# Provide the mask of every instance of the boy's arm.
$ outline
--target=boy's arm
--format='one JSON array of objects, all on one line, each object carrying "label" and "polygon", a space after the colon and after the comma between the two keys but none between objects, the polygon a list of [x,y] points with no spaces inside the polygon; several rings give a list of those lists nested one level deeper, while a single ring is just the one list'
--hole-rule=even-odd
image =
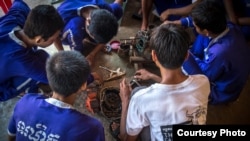
[{"label": "boy's arm", "polygon": [[105,46],[105,44],[97,44],[94,49],[95,50],[93,50],[88,54],[86,58],[89,62],[89,63],[91,67],[94,63],[93,64],[94,60],[94,59],[98,52],[100,52]]},{"label": "boy's arm", "polygon": [[161,80],[161,77],[148,71],[144,69],[139,69],[141,70],[136,71],[134,78],[141,80],[151,80],[149,79],[156,81],[154,82],[159,82],[157,83],[161,82],[162,78]]},{"label": "boy's arm", "polygon": [[238,24],[238,20],[235,14],[235,12],[232,4],[232,0],[223,0],[225,7],[226,11],[230,21],[235,24]]},{"label": "boy's arm", "polygon": [[121,83],[120,84],[120,94],[122,105],[121,119],[120,124],[120,137],[122,141],[136,141],[138,135],[132,136],[128,135],[126,131],[126,121],[128,109],[130,99],[129,99],[131,92],[130,88],[129,87],[126,83],[126,79],[123,79]]},{"label": "boy's arm", "polygon": [[160,15],[160,19],[163,21],[164,21],[171,15],[187,16],[188,16],[191,11],[193,8],[194,7],[200,2],[203,0],[198,0],[193,3],[183,7],[179,8],[170,8],[166,10]]}]

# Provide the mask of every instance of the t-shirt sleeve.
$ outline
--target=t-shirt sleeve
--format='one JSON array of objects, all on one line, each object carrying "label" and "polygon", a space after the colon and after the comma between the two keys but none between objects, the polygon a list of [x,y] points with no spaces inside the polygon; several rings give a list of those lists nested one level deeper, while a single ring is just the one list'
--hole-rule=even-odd
[{"label": "t-shirt sleeve", "polygon": [[8,131],[7,129],[8,132],[8,135],[13,136],[17,135],[16,134],[16,125],[13,115],[12,116],[9,121],[8,127]]},{"label": "t-shirt sleeve", "polygon": [[63,44],[69,45],[72,50],[76,50],[82,52],[83,52],[83,44],[82,42],[86,35],[85,27],[85,23],[82,17],[76,17],[72,19],[65,25],[63,32],[62,39]]},{"label": "t-shirt sleeve", "polygon": [[114,16],[118,19],[116,20],[120,20],[120,19],[123,15],[123,8],[117,3],[112,3],[110,4],[99,4],[98,7],[102,9],[105,9],[109,11],[114,14]]},{"label": "t-shirt sleeve", "polygon": [[134,96],[133,96],[130,101],[128,109],[127,117],[126,122],[126,130],[129,135],[134,136],[139,134],[143,128],[143,127],[148,126],[146,122],[145,118],[142,114],[139,106],[140,105],[136,100],[135,102]]},{"label": "t-shirt sleeve", "polygon": [[22,28],[23,27],[27,17],[30,11],[30,9],[27,5],[27,4],[20,0],[21,1],[17,1],[17,0],[13,2],[12,6],[9,10],[7,14],[2,18],[0,19],[1,25],[0,23],[1,28],[0,30],[0,34],[5,34],[11,32],[9,31],[10,29],[12,30],[13,28],[18,26]]}]

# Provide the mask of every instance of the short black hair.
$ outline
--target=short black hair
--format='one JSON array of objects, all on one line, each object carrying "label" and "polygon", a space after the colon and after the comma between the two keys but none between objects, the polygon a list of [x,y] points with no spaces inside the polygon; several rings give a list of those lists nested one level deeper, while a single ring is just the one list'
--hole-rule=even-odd
[{"label": "short black hair", "polygon": [[90,33],[94,38],[94,40],[98,43],[107,43],[117,34],[118,30],[118,23],[117,19],[112,13],[107,10],[103,9],[94,9],[96,10],[92,10],[90,14],[90,24],[88,27],[88,29]]},{"label": "short black hair", "polygon": [[182,66],[183,63],[187,55],[190,43],[190,37],[189,35],[183,27],[172,24],[165,24],[158,27],[154,30],[150,39],[149,46],[154,50],[159,61],[162,66],[168,69],[176,69]]},{"label": "short black hair", "polygon": [[65,97],[77,92],[81,87],[83,84],[87,82],[88,77],[90,73],[90,69],[88,61],[85,58],[80,52],[76,51],[59,51],[59,52],[52,55],[47,61],[46,66],[47,76],[51,89],[59,94],[63,95]]},{"label": "short black hair", "polygon": [[23,28],[24,32],[28,37],[32,39],[37,36],[41,36],[45,41],[52,36],[58,31],[62,30],[62,29],[64,25],[63,21],[61,17],[57,11],[53,6],[49,5],[39,5],[37,6],[31,10],[26,20],[25,24]]},{"label": "short black hair", "polygon": [[218,2],[213,0],[203,0],[203,1],[193,8],[191,12],[191,17],[192,17],[194,22],[199,28],[203,30],[206,29],[211,32],[217,34],[219,34],[225,30],[227,25],[226,14],[224,6]]}]

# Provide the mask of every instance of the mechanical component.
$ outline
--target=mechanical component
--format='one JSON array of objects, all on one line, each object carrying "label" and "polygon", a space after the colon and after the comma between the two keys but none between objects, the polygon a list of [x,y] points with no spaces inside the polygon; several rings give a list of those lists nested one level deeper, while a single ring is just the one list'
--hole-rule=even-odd
[{"label": "mechanical component", "polygon": [[111,120],[117,119],[121,117],[121,100],[119,94],[120,91],[119,88],[113,87],[106,87],[101,90],[100,97],[100,103],[101,113],[108,119],[113,119]]},{"label": "mechanical component", "polygon": [[148,42],[150,38],[150,32],[148,31],[138,31],[136,35],[135,45],[135,49],[137,50],[139,55],[142,56],[145,49],[146,48],[148,47]]},{"label": "mechanical component", "polygon": [[129,83],[129,84],[131,87],[133,89],[139,86],[141,86],[141,85],[136,79],[132,79]]},{"label": "mechanical component", "polygon": [[109,81],[117,79],[121,77],[127,73],[124,72],[120,70],[122,69],[118,68],[115,70],[108,69],[107,67],[99,66],[99,68],[101,68],[110,72],[109,77],[103,81]]}]

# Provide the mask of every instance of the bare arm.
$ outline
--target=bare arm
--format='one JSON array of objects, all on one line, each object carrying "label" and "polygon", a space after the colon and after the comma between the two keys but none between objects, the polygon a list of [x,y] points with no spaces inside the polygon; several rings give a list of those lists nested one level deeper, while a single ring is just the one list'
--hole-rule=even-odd
[{"label": "bare arm", "polygon": [[229,20],[235,24],[238,24],[238,20],[235,14],[234,9],[232,4],[232,0],[223,0],[226,11],[228,16]]},{"label": "bare arm", "polygon": [[181,25],[181,21],[179,20],[172,21],[166,20],[161,24],[172,24]]},{"label": "bare arm", "polygon": [[131,92],[130,93],[129,87],[126,83],[126,79],[123,79],[121,83],[120,84],[120,96],[122,104],[121,120],[120,123],[120,136],[122,141],[125,141],[127,137],[126,128],[126,121],[127,113],[129,102],[129,96]]},{"label": "bare arm", "polygon": [[174,15],[185,16],[189,15],[189,14],[193,8],[194,7],[200,2],[203,0],[198,0],[193,3],[189,5],[179,8],[170,8],[166,10],[160,15],[160,19],[163,21],[165,21],[170,15]]},{"label": "bare arm", "polygon": [[235,15],[235,9],[234,11],[232,0],[223,0],[227,14],[230,21],[235,24],[244,25],[250,25],[250,17],[237,17],[236,13]]},{"label": "bare arm", "polygon": [[123,5],[123,1],[125,0],[115,0],[114,3],[117,3],[121,5],[122,7]]},{"label": "bare arm", "polygon": [[120,137],[122,141],[136,141],[138,135],[134,136],[131,136],[127,134],[126,129],[126,121],[128,108],[130,99],[129,98],[131,93],[131,89],[128,85],[127,83],[126,85],[126,79],[123,79],[121,83],[120,84],[120,95],[122,103],[121,122],[120,120]]},{"label": "bare arm", "polygon": [[242,18],[238,18],[238,23],[241,25],[250,25],[250,17],[240,17]]},{"label": "bare arm", "polygon": [[134,78],[141,80],[151,80],[149,79],[156,81],[154,82],[159,82],[157,83],[161,82],[162,78],[159,76],[157,76],[157,75],[150,72],[144,69],[139,69],[141,70],[136,71]]},{"label": "bare arm", "polygon": [[92,67],[94,59],[96,55],[96,54],[102,50],[104,48],[105,44],[97,44],[97,46],[93,49],[95,50],[91,51],[91,54],[90,52],[86,58],[89,62]]}]

